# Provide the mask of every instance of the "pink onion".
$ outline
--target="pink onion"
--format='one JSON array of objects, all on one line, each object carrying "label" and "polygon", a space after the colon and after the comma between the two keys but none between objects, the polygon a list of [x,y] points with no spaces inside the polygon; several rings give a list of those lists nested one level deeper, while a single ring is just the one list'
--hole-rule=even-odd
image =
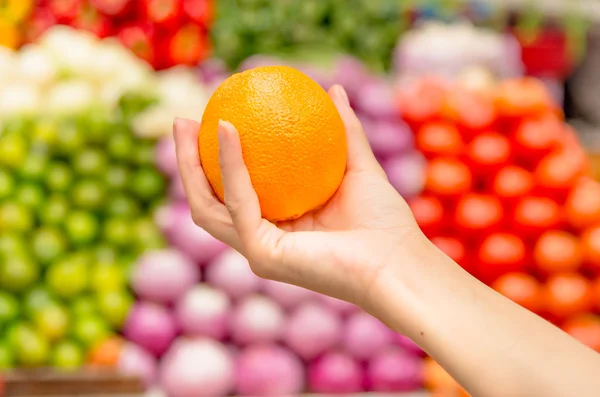
[{"label": "pink onion", "polygon": [[373,79],[370,72],[360,60],[351,56],[343,56],[338,60],[333,72],[332,81],[333,83],[342,85],[345,89],[352,103],[354,103],[357,98],[360,94],[361,89],[365,84]]},{"label": "pink onion", "polygon": [[268,298],[260,295],[251,295],[240,302],[238,306],[233,310],[231,321],[231,331],[233,340],[239,344],[246,344],[262,342],[269,342],[278,340],[283,334],[285,322],[285,315],[283,311],[275,302]]},{"label": "pink onion", "polygon": [[402,121],[394,121],[378,120],[373,122],[365,132],[374,153],[378,156],[383,157],[387,157],[399,154],[413,148],[414,144],[414,138],[412,133],[408,127]]},{"label": "pink onion", "polygon": [[175,322],[169,311],[164,307],[153,303],[137,302],[131,311],[124,325],[123,332],[125,337],[129,340],[141,346],[156,356],[161,356],[169,347],[176,336],[177,332]]},{"label": "pink onion", "polygon": [[393,83],[382,78],[377,78],[365,83],[360,89],[355,101],[355,108],[365,114],[375,118],[380,118],[395,119],[399,116],[398,105],[397,105],[395,89]]},{"label": "pink onion", "polygon": [[232,392],[235,376],[235,364],[227,348],[223,345],[210,339],[198,338],[185,339],[181,338],[176,341],[171,349],[165,356],[160,369],[160,375],[161,385],[169,397],[218,397],[227,395]]},{"label": "pink onion", "polygon": [[295,307],[302,303],[309,301],[317,297],[319,295],[312,291],[289,284],[279,282],[270,280],[264,282],[264,290],[265,294],[271,297],[279,304],[285,308],[290,309]]},{"label": "pink onion", "polygon": [[300,394],[304,388],[304,367],[299,358],[286,349],[276,345],[255,345],[247,348],[238,356],[237,365],[236,390],[239,395],[252,396],[290,396]]},{"label": "pink onion", "polygon": [[205,336],[217,339],[224,339],[227,333],[228,315],[230,308],[230,301],[228,296],[222,291],[213,288],[207,285],[200,284],[188,291],[176,305],[175,314],[183,332],[188,335]]},{"label": "pink onion", "polygon": [[157,364],[155,358],[148,352],[136,344],[127,342],[122,347],[117,364],[117,369],[122,375],[137,377],[141,379],[147,387],[152,385],[154,383],[157,373]]},{"label": "pink onion", "polygon": [[421,357],[425,355],[424,351],[414,342],[409,338],[401,334],[395,334],[394,338],[399,347],[404,350],[409,354]]},{"label": "pink onion", "polygon": [[424,374],[423,359],[414,356],[408,355],[400,350],[395,350],[391,349],[380,353],[371,359],[367,368],[371,389],[376,392],[406,392],[418,390],[423,387]]},{"label": "pink onion", "polygon": [[342,322],[339,316],[329,309],[314,302],[309,302],[298,307],[292,314],[290,319],[286,325],[285,341],[298,355],[304,359],[312,359],[337,345],[341,338],[342,328]]},{"label": "pink onion", "polygon": [[158,169],[167,176],[171,177],[175,176],[178,172],[178,167],[175,149],[175,145],[174,140],[172,136],[167,136],[158,141],[155,151],[155,163]]},{"label": "pink onion", "polygon": [[410,198],[419,194],[424,189],[426,166],[426,161],[420,153],[416,152],[413,152],[398,156],[382,161],[382,166],[387,175],[390,182],[403,197]]},{"label": "pink onion", "polygon": [[206,278],[207,282],[217,288],[221,289],[234,299],[238,299],[258,291],[265,281],[253,273],[246,258],[233,249],[228,249],[211,262],[206,271]]},{"label": "pink onion", "polygon": [[391,330],[377,319],[364,312],[358,312],[349,317],[345,326],[343,342],[345,348],[350,354],[359,359],[366,359],[389,347],[392,343],[394,334]]},{"label": "pink onion", "polygon": [[340,352],[331,352],[324,355],[309,365],[308,372],[309,391],[316,393],[337,394],[354,393],[358,393],[364,390],[365,377],[361,367],[352,357]]},{"label": "pink onion", "polygon": [[221,60],[216,58],[212,58],[207,60],[203,61],[199,68],[199,73],[200,77],[204,83],[209,84],[224,77],[228,75],[228,69],[226,64]]},{"label": "pink onion", "polygon": [[171,200],[176,201],[182,202],[186,202],[187,198],[185,190],[181,179],[178,173],[171,178],[168,190],[168,195]]},{"label": "pink onion", "polygon": [[205,264],[226,249],[226,245],[216,239],[203,229],[199,227],[193,222],[189,208],[185,203],[172,203],[160,209],[156,216],[156,221],[159,226],[173,246],[181,251],[200,264]]},{"label": "pink onion", "polygon": [[357,306],[348,302],[337,299],[324,295],[319,295],[319,299],[322,304],[333,311],[341,315],[347,315],[355,312],[359,310]]},{"label": "pink onion", "polygon": [[132,272],[131,281],[132,288],[138,296],[144,299],[160,303],[172,303],[193,287],[200,277],[198,267],[187,257],[176,250],[168,249],[157,251],[152,251],[142,255],[135,264]]}]

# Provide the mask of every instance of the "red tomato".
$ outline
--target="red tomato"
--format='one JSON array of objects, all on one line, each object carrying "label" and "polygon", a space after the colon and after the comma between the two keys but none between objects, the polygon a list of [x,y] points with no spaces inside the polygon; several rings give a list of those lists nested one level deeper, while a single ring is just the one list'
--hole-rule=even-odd
[{"label": "red tomato", "polygon": [[544,156],[550,153],[553,149],[557,147],[559,140],[564,133],[564,125],[556,115],[552,114],[545,114],[545,115],[533,118],[529,118],[520,123],[514,134],[514,141],[515,149],[521,159],[530,164],[535,164]]},{"label": "red tomato", "polygon": [[596,279],[592,281],[592,288],[594,300],[595,310],[600,313],[600,277],[597,277]]},{"label": "red tomato", "polygon": [[522,271],[525,263],[526,250],[524,242],[518,236],[507,233],[494,233],[485,238],[479,248],[476,275],[484,282],[488,283],[492,282],[501,276],[507,273]]},{"label": "red tomato", "polygon": [[577,183],[567,198],[565,205],[565,216],[570,225],[578,229],[584,228],[600,222],[600,184],[590,178],[582,178]]},{"label": "red tomato", "polygon": [[558,199],[565,199],[571,187],[575,185],[580,177],[584,175],[587,169],[587,164],[585,156],[573,149],[564,149],[551,154],[541,160],[536,169],[534,175],[538,187],[545,192],[551,194]]},{"label": "red tomato", "polygon": [[550,230],[541,235],[535,245],[533,253],[534,260],[538,270],[545,274],[552,274],[568,272],[574,272],[580,269],[583,261],[583,254],[581,245],[579,239],[573,235],[567,232],[559,230]]},{"label": "red tomato", "polygon": [[440,201],[435,196],[423,195],[409,201],[409,205],[418,224],[424,234],[429,235],[437,233],[442,224],[444,209]]},{"label": "red tomato", "polygon": [[452,124],[441,122],[435,122],[426,124],[418,130],[415,141],[417,149],[423,153],[427,158],[449,155],[447,156],[456,156],[461,154],[465,148],[460,133],[456,127]]},{"label": "red tomato", "polygon": [[497,90],[496,101],[496,108],[499,114],[510,118],[519,117],[525,117],[550,112],[554,110],[553,102],[551,96],[541,81],[536,78],[525,77],[520,79],[508,80],[500,84]]},{"label": "red tomato", "polygon": [[213,19],[214,7],[213,0],[183,0],[183,6],[185,14],[191,19],[195,22],[200,24],[205,27],[209,27],[210,23]]},{"label": "red tomato", "polygon": [[72,26],[78,29],[87,31],[100,38],[104,38],[110,36],[112,33],[112,26],[109,18],[103,15],[95,8],[89,5],[85,5],[72,23]]},{"label": "red tomato", "polygon": [[175,32],[168,45],[168,59],[169,61],[165,67],[169,67],[177,65],[187,65],[191,66],[196,65],[207,56],[210,50],[209,44],[204,31],[199,25],[191,24],[186,24],[181,27]]},{"label": "red tomato", "polygon": [[496,111],[493,98],[482,91],[478,91],[462,87],[455,87],[448,95],[444,104],[443,112],[444,116],[463,128],[470,131],[479,131],[490,127],[494,122],[496,118]]},{"label": "red tomato", "polygon": [[600,352],[600,319],[598,316],[590,314],[582,314],[569,319],[563,324],[563,330],[576,339],[585,345],[596,351]]},{"label": "red tomato", "polygon": [[439,117],[446,94],[446,89],[442,81],[434,78],[423,78],[402,88],[400,91],[399,101],[400,112],[405,121],[412,125],[419,125],[423,123]]},{"label": "red tomato", "polygon": [[530,236],[536,236],[549,229],[555,228],[561,224],[561,214],[559,205],[553,200],[547,197],[527,196],[518,201],[513,214],[513,222],[518,230]]},{"label": "red tomato", "polygon": [[62,23],[67,24],[73,21],[80,11],[83,4],[83,0],[49,0],[46,6],[52,14],[58,23]]},{"label": "red tomato", "polygon": [[503,208],[501,203],[498,198],[492,195],[471,193],[465,195],[460,198],[456,206],[455,213],[455,223],[458,228],[464,232],[471,234],[476,234],[481,236],[481,232],[488,232],[498,226],[502,220],[503,216]]},{"label": "red tomato", "polygon": [[514,165],[510,165],[501,169],[495,176],[492,183],[492,191],[502,199],[513,200],[529,194],[532,190],[534,185],[533,175],[528,171],[523,168]]},{"label": "red tomato", "polygon": [[496,132],[486,132],[476,135],[467,148],[467,157],[471,165],[471,169],[478,174],[488,175],[498,170],[503,166],[507,164],[511,156],[511,146],[509,140],[504,136]]},{"label": "red tomato", "polygon": [[500,277],[492,284],[492,288],[503,295],[516,303],[533,312],[539,312],[542,308],[543,304],[542,295],[542,288],[537,279],[530,275],[525,273],[509,273]]},{"label": "red tomato", "polygon": [[425,190],[439,196],[446,197],[454,197],[466,193],[471,189],[472,183],[472,175],[469,167],[457,159],[440,157],[432,160],[428,165],[427,170],[425,186]]},{"label": "red tomato", "polygon": [[463,266],[466,256],[466,250],[464,244],[459,240],[453,237],[438,236],[431,239],[431,242],[439,248],[443,252],[453,260],[457,263]]},{"label": "red tomato", "polygon": [[590,282],[582,275],[575,273],[565,273],[552,276],[547,280],[543,290],[545,305],[547,311],[551,318],[558,320],[563,319],[579,314],[588,312],[594,307],[594,293]]},{"label": "red tomato", "polygon": [[[590,268],[596,272],[600,272],[600,226],[595,226],[585,230],[581,236],[581,242],[583,251],[584,261]],[[600,300],[600,295],[598,297]]]},{"label": "red tomato", "polygon": [[149,21],[157,25],[170,26],[178,22],[183,14],[182,1],[180,0],[143,0],[144,12]]},{"label": "red tomato", "polygon": [[155,33],[153,27],[149,24],[133,24],[122,27],[118,34],[118,37],[122,44],[133,52],[137,56],[150,64],[154,66],[156,62],[157,54],[155,50]]}]

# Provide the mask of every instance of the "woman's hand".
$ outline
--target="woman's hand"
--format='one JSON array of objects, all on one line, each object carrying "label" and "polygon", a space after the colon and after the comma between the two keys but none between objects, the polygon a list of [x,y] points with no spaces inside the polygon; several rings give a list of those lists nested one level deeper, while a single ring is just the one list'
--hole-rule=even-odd
[{"label": "woman's hand", "polygon": [[234,126],[224,120],[219,127],[220,161],[225,193],[225,206],[216,198],[201,168],[198,150],[198,123],[187,120],[176,120],[174,130],[180,172],[195,222],[214,236],[231,246],[247,257],[254,272],[261,277],[293,284],[357,304],[369,311],[371,291],[377,286],[377,281],[392,257],[409,257],[415,239],[424,239],[406,203],[388,181],[385,174],[374,157],[360,123],[349,104],[347,95],[341,86],[333,86],[329,92],[345,124],[348,144],[348,163],[343,182],[336,193],[323,208],[309,213],[294,221],[274,224],[262,218],[258,200],[243,160],[239,136]]}]

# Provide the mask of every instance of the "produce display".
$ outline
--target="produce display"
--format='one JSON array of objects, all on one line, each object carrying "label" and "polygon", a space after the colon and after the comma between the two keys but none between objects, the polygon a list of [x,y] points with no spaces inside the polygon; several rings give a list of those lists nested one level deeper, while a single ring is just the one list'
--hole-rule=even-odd
[{"label": "produce display", "polygon": [[64,25],[90,32],[100,38],[115,36],[129,49],[156,69],[165,69],[177,65],[196,65],[210,54],[210,47],[208,33],[213,17],[214,0],[9,0],[3,6],[6,10],[0,13],[0,43],[12,48],[37,40],[48,28],[57,25]]},{"label": "produce display", "polygon": [[[67,28],[56,28],[19,52],[1,51],[0,116],[2,128],[0,135],[0,329],[3,335],[0,345],[0,369],[48,365],[66,369],[104,360],[115,344],[114,338],[129,317],[134,298],[129,288],[130,268],[143,251],[162,249],[167,244],[152,216],[165,197],[166,179],[155,165],[155,143],[157,137],[169,133],[140,128],[156,108],[168,109],[174,105],[162,89],[164,80],[175,84],[174,72],[156,75],[128,51],[112,40],[99,41],[90,35]],[[92,62],[86,58],[87,50],[99,56]],[[73,53],[62,51],[63,45],[81,50]]]},{"label": "produce display", "polygon": [[437,246],[474,275],[517,303],[545,317],[595,349],[599,347],[598,286],[598,223],[600,219],[600,185],[589,177],[589,164],[584,152],[542,83],[534,78],[522,78],[498,83],[490,89],[473,90],[434,79],[421,79],[401,90],[400,107],[403,117],[415,133],[416,146],[428,159],[427,175],[423,194],[410,201],[411,208],[424,232]]},{"label": "produce display", "polygon": [[[450,25],[428,22],[404,32],[415,13],[395,0],[352,0],[339,7],[337,1],[195,0],[9,0],[0,6],[0,372],[17,367],[53,366],[64,371],[84,366],[116,368],[119,372],[140,377],[149,389],[167,397],[246,395],[282,396],[304,393],[406,392],[427,388],[440,396],[468,396],[450,375],[411,342],[355,306],[296,287],[261,279],[253,274],[245,258],[194,225],[178,172],[171,130],[175,116],[205,121],[200,132],[202,161],[215,192],[222,197],[215,136],[217,120],[223,118],[245,126],[263,124],[256,110],[243,107],[250,96],[264,105],[270,98],[247,89],[247,79],[292,81],[303,88],[284,99],[293,108],[299,94],[318,103],[317,112],[294,111],[310,122],[297,132],[305,135],[305,160],[318,165],[297,176],[277,165],[267,171],[252,167],[272,142],[244,149],[267,219],[291,219],[322,204],[337,189],[345,164],[343,128],[322,88],[342,84],[392,185],[408,200],[421,228],[436,245],[475,276],[524,307],[547,318],[590,347],[600,349],[600,186],[589,178],[589,162],[558,107],[564,94],[556,79],[524,78],[520,44],[512,37],[462,23]],[[295,200],[281,201],[279,189],[288,180],[302,187]],[[327,123],[335,144],[326,149],[318,123]],[[275,147],[270,157],[289,156],[285,148]],[[219,87],[233,71],[247,71]],[[284,121],[274,129],[290,130]],[[292,66],[316,81],[283,66]],[[227,111],[222,101],[238,106]],[[207,59],[213,45],[216,58]]]}]

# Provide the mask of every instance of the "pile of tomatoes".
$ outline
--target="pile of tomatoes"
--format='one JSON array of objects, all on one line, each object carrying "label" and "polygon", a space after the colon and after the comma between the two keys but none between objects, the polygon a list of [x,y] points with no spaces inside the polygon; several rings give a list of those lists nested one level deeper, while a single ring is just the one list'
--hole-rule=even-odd
[{"label": "pile of tomatoes", "polygon": [[[112,36],[116,37],[129,49],[156,69],[163,69],[182,64],[194,66],[207,57],[210,51],[208,31],[213,19],[215,0],[6,0],[0,3],[0,43],[10,47],[17,47],[22,44],[34,41],[48,29],[57,24],[65,25],[88,31],[101,38]],[[14,14],[20,18],[7,19]],[[11,26],[10,33],[5,26]]]},{"label": "pile of tomatoes", "polygon": [[541,82],[532,78],[523,78],[494,84],[492,88],[475,90],[447,84],[433,79],[423,79],[402,90],[400,101],[402,114],[415,133],[416,147],[429,159],[424,193],[409,203],[422,230],[436,245],[473,275],[514,301],[549,320],[592,348],[600,351],[600,265],[600,185],[590,178],[589,162],[574,133],[565,123],[562,114]]}]

